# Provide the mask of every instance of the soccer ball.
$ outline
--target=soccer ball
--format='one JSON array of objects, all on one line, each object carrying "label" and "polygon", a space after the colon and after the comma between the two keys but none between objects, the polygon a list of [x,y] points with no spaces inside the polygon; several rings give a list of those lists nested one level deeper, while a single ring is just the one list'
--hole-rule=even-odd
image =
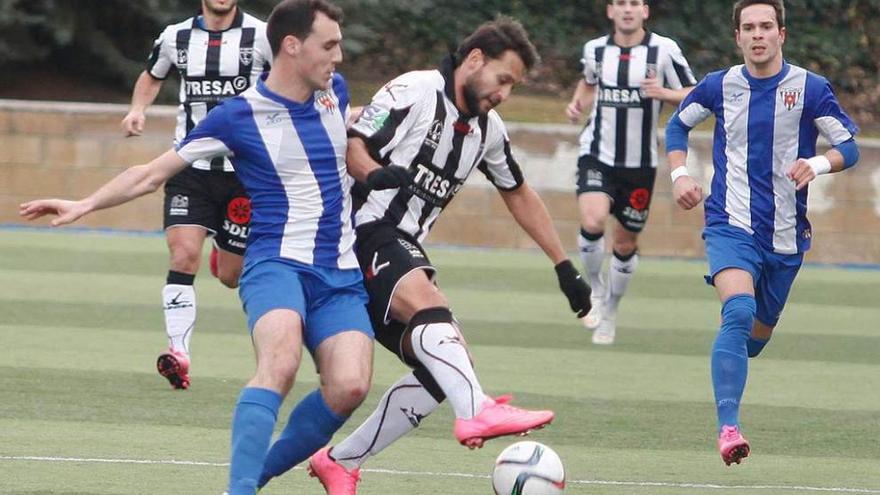
[{"label": "soccer ball", "polygon": [[492,477],[493,487],[496,495],[555,495],[563,493],[565,485],[564,467],[557,453],[547,446],[537,442],[529,441],[522,441],[513,444],[503,450],[496,459]]}]

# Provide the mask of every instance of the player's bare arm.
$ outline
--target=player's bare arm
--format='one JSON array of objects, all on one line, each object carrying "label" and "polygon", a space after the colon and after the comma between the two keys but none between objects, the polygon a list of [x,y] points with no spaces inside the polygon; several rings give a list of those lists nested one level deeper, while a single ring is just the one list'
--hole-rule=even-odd
[{"label": "player's bare arm", "polygon": [[578,318],[584,317],[591,310],[590,289],[566,255],[565,251],[545,204],[535,190],[525,182],[519,187],[512,191],[499,191],[508,209],[516,221],[547,255],[553,262],[558,279],[560,288],[568,300],[571,310],[575,312]]},{"label": "player's bare arm", "polygon": [[675,150],[668,153],[668,160],[673,181],[673,194],[676,202],[683,210],[690,210],[699,204],[703,198],[702,187],[691,177],[687,173],[686,167],[687,153],[679,150]]},{"label": "player's bare arm", "polygon": [[382,166],[372,158],[365,142],[359,137],[350,137],[348,141],[348,145],[346,157],[348,172],[356,181],[367,184],[370,189],[377,190],[391,189],[401,187],[410,183],[411,179],[405,167],[394,165]]},{"label": "player's bare arm", "polygon": [[596,90],[596,86],[588,84],[582,78],[578,83],[571,101],[566,108],[566,117],[573,123],[578,123],[585,113],[588,113],[593,103]]},{"label": "player's bare arm", "polygon": [[126,137],[135,136],[139,136],[143,133],[146,118],[145,113],[146,109],[154,102],[162,86],[162,80],[154,78],[147,71],[143,71],[136,82],[133,92],[131,105],[128,113],[120,123],[125,133]]},{"label": "player's bare arm", "polygon": [[498,191],[512,215],[517,222],[548,256],[554,264],[564,261],[567,257],[559,237],[546,206],[535,190],[528,183],[524,183],[513,191]]},{"label": "player's bare arm", "polygon": [[673,105],[677,105],[692,91],[693,87],[686,87],[678,89],[667,88],[662,85],[657,77],[651,77],[643,80],[641,88],[646,97],[654,99],[658,99]]},{"label": "player's bare arm", "polygon": [[123,204],[143,195],[156,191],[163,183],[188,165],[174,150],[170,150],[147,164],[130,167],[108,182],[91,195],[78,201],[55,199],[43,199],[30,201],[20,205],[20,215],[27,220],[31,221],[46,215],[58,215],[51,222],[51,226],[59,226],[71,223],[92,211],[104,209]]}]

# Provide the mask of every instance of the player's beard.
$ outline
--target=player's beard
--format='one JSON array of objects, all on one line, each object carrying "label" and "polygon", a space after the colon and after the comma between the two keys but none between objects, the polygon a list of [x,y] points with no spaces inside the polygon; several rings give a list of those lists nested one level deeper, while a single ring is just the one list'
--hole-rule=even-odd
[{"label": "player's beard", "polygon": [[237,2],[235,1],[229,2],[228,7],[217,7],[209,0],[205,0],[203,5],[205,9],[212,14],[218,16],[222,16],[227,14],[236,8]]},{"label": "player's beard", "polygon": [[468,115],[481,116],[486,115],[491,108],[483,111],[480,104],[483,98],[480,94],[477,82],[479,72],[473,74],[466,80],[462,90]]}]

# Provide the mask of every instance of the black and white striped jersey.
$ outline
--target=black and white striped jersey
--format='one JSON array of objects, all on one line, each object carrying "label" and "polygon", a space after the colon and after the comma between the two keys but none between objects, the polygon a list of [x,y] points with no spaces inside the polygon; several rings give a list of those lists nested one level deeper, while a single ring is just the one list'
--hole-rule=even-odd
[{"label": "black and white striped jersey", "polygon": [[677,43],[671,39],[648,31],[641,44],[631,47],[620,47],[615,44],[611,34],[588,41],[584,47],[582,63],[585,82],[596,87],[593,109],[580,139],[580,156],[591,155],[605,165],[630,168],[657,167],[657,127],[662,101],[645,97],[640,90],[644,78],[656,75],[663,86],[672,89],[694,86],[697,82]]},{"label": "black and white striped jersey", "polygon": [[422,242],[442,211],[452,200],[474,168],[478,168],[500,190],[514,190],[524,182],[519,166],[511,155],[509,141],[503,121],[494,110],[483,116],[474,117],[460,114],[454,103],[453,70],[451,60],[447,60],[439,70],[415,71],[397,77],[382,88],[349,131],[349,135],[362,138],[374,159],[385,165],[407,167],[412,178],[411,187],[376,191],[354,190],[357,211],[355,218],[356,226],[378,221],[388,222]]},{"label": "black and white striped jersey", "polygon": [[[203,27],[201,19],[197,16],[167,27],[156,40],[147,64],[147,72],[156,79],[165,80],[172,68],[176,68],[180,75],[181,84],[179,96],[180,101],[175,136],[175,146],[222,100],[240,94],[250,87],[261,73],[269,69],[272,54],[266,35],[266,23],[238,9],[231,27],[224,31],[208,31]],[[197,169],[233,171],[232,164],[228,158],[219,157],[212,160],[198,160],[191,165]]]}]

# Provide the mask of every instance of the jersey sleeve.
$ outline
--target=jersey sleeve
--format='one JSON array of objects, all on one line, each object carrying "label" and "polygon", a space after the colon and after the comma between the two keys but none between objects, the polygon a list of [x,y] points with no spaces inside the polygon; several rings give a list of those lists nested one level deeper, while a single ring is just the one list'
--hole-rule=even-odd
[{"label": "jersey sleeve", "polygon": [[189,164],[201,159],[209,160],[217,156],[233,156],[233,126],[229,114],[233,105],[227,103],[233,100],[228,100],[221,103],[209,112],[187,136],[177,144],[176,150],[179,156]]},{"label": "jersey sleeve", "polygon": [[859,131],[858,127],[844,111],[836,98],[829,82],[823,78],[816,77],[821,88],[815,106],[813,122],[820,133],[833,147],[854,138]]},{"label": "jersey sleeve", "polygon": [[508,135],[502,120],[495,114],[489,117],[497,127],[496,133],[491,143],[487,143],[486,151],[480,163],[478,168],[496,188],[506,191],[511,191],[517,189],[525,182],[521,169],[512,154]]},{"label": "jersey sleeve", "polygon": [[348,132],[349,137],[359,137],[363,139],[374,158],[383,158],[395,148],[418,121],[419,113],[424,109],[424,103],[428,100],[423,89],[424,84],[412,84],[399,78],[388,83],[375,94],[369,105],[365,107],[360,117],[351,127]]},{"label": "jersey sleeve", "polygon": [[679,46],[676,42],[671,41],[668,51],[668,60],[664,72],[664,85],[669,88],[674,89],[680,89],[687,87],[695,86],[697,82],[691,69]]},{"label": "jersey sleeve", "polygon": [[721,91],[720,82],[720,78],[710,74],[696,85],[693,91],[690,92],[681,103],[676,113],[683,125],[690,129],[702,122],[712,115],[715,105],[715,101]]},{"label": "jersey sleeve", "polygon": [[154,42],[153,47],[147,61],[146,71],[153,77],[159,80],[163,80],[167,78],[169,72],[174,65],[174,60],[172,56],[174,49],[170,41],[170,28],[166,28]]},{"label": "jersey sleeve", "polygon": [[590,42],[584,45],[582,61],[581,62],[583,68],[582,72],[585,82],[590,85],[594,85],[598,84],[599,78],[599,74],[597,73],[596,54],[594,47]]},{"label": "jersey sleeve", "polygon": [[257,29],[257,34],[255,38],[254,49],[254,62],[252,66],[251,83],[256,85],[256,80],[262,73],[270,70],[273,54],[266,33],[266,28],[265,24],[261,24]]}]

